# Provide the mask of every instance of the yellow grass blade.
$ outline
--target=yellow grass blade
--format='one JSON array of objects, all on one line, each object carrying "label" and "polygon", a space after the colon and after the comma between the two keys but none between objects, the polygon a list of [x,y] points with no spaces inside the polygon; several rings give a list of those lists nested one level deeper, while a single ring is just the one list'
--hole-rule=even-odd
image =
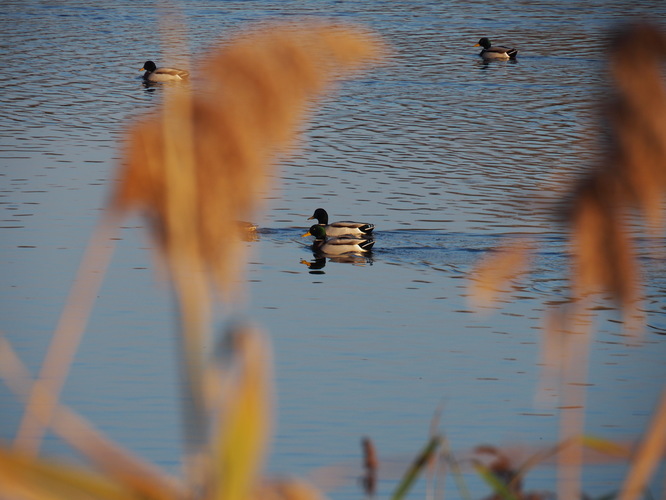
[{"label": "yellow grass blade", "polygon": [[111,480],[80,467],[38,459],[34,459],[21,453],[0,447],[0,497],[5,498],[8,492],[13,492],[28,498],[62,500],[88,500],[92,499],[101,500],[145,500],[147,497]]},{"label": "yellow grass blade", "polygon": [[269,441],[272,416],[271,386],[272,366],[269,347],[267,339],[261,332],[252,328],[241,328],[230,333],[231,352],[236,370],[234,383],[226,399],[222,401],[216,426],[211,468],[210,487],[212,491],[211,499],[224,500],[246,500],[258,482],[265,451]]}]

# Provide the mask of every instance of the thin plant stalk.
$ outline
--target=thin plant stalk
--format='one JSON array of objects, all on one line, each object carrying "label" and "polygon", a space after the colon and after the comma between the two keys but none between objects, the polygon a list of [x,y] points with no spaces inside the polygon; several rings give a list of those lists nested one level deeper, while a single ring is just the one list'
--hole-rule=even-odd
[{"label": "thin plant stalk", "polygon": [[[201,453],[206,439],[203,369],[203,348],[209,336],[210,298],[207,285],[199,262],[194,256],[199,254],[198,239],[191,237],[192,229],[188,224],[196,219],[195,206],[191,201],[196,198],[196,178],[194,161],[191,100],[185,93],[172,93],[167,96],[161,125],[164,138],[164,152],[163,156],[166,185],[172,187],[166,190],[167,201],[165,217],[170,230],[168,236],[172,241],[167,247],[172,254],[168,260],[170,273],[177,297],[180,325],[178,336],[180,343],[179,354],[184,403],[182,407],[185,444],[185,471],[193,486],[201,481],[195,477],[198,461],[196,457]],[[178,116],[178,120],[171,119],[170,116]]]},{"label": "thin plant stalk", "polygon": [[118,228],[116,214],[107,211],[96,226],[90,239],[44,360],[39,376],[33,385],[25,406],[25,412],[14,441],[14,447],[22,452],[34,456],[38,455],[44,433],[58,404],[59,395],[65,383],[70,367],[83,335],[115,246],[112,242]]},{"label": "thin plant stalk", "polygon": [[407,494],[420,474],[428,465],[430,461],[436,453],[441,443],[442,439],[440,436],[433,436],[428,442],[421,452],[416,458],[406,472],[402,480],[399,484],[391,498],[393,500],[401,500],[406,497]]},{"label": "thin plant stalk", "polygon": [[[51,430],[72,447],[111,476],[117,478],[124,484],[131,486],[136,490],[151,494],[151,498],[160,498],[169,499],[172,495],[183,491],[182,485],[175,479],[166,475],[158,468],[142,460],[110,439],[97,429],[86,419],[62,403],[58,403],[52,410],[50,425]],[[0,375],[12,392],[22,399],[27,399],[31,394],[31,388],[34,384],[27,369],[5,338],[0,337]],[[21,454],[30,459],[31,454]]]},{"label": "thin plant stalk", "polygon": [[632,466],[628,475],[623,485],[619,496],[619,500],[636,500],[642,495],[646,488],[649,480],[663,456],[666,450],[666,388],[662,393],[660,404],[653,417],[649,428],[641,443],[633,460]]},{"label": "thin plant stalk", "polygon": [[561,404],[560,431],[560,442],[572,442],[569,446],[564,447],[558,457],[558,498],[579,498],[582,490],[582,483],[583,445],[581,440],[575,437],[584,435],[586,392],[587,373],[589,354],[589,344],[592,333],[590,323],[582,318],[580,312],[583,306],[579,304],[568,319],[572,321],[571,331],[567,328],[555,333],[564,336],[564,348],[558,361],[560,366],[560,400]]}]

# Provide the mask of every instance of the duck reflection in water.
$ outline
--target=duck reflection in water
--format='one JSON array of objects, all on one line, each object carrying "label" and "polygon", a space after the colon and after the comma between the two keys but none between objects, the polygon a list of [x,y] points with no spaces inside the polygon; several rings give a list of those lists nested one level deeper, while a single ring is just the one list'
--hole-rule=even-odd
[{"label": "duck reflection in water", "polygon": [[367,252],[370,252],[375,242],[373,239],[359,238],[351,236],[327,237],[326,227],[316,224],[310,227],[309,231],[302,235],[302,237],[313,236],[315,239],[312,245],[313,252],[328,256],[337,256],[350,254],[361,255]]},{"label": "duck reflection in water", "polygon": [[326,256],[321,254],[313,253],[313,259],[309,261],[301,259],[300,263],[307,266],[309,269],[311,274],[324,274],[323,268],[326,266],[327,262],[342,263],[357,265],[372,265],[373,260],[369,255],[363,256],[351,254],[350,255],[332,256]]}]

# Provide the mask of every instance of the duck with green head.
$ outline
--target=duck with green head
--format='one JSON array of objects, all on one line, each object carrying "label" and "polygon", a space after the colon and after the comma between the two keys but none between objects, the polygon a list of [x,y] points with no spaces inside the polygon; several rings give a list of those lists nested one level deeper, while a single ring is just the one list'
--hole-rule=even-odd
[{"label": "duck with green head", "polygon": [[359,237],[371,237],[371,234],[375,226],[372,224],[363,222],[343,221],[329,223],[329,217],[327,211],[322,208],[317,208],[312,216],[307,219],[309,220],[316,219],[319,225],[323,226],[326,231],[326,235],[332,237],[343,236],[347,235]]},{"label": "duck with green head", "polygon": [[180,81],[189,77],[189,72],[185,70],[170,68],[158,68],[153,61],[148,60],[144,64],[140,71],[145,71],[142,78],[146,81],[155,82],[161,82]]},{"label": "duck with green head", "polygon": [[509,48],[501,46],[493,46],[488,38],[482,37],[474,47],[481,46],[483,50],[478,54],[485,60],[502,60],[515,59],[518,52],[518,50],[514,48]]},{"label": "duck with green head", "polygon": [[315,237],[312,248],[315,253],[320,253],[330,255],[338,255],[354,253],[359,254],[371,251],[375,241],[371,239],[359,238],[351,236],[345,236],[328,238],[326,228],[318,223],[310,227],[309,231],[302,235],[302,237],[311,236]]}]

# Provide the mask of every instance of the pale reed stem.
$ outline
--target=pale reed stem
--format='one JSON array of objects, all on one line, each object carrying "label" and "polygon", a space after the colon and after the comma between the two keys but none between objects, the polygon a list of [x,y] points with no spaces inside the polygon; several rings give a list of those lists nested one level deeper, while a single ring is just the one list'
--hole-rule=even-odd
[{"label": "pale reed stem", "polygon": [[25,412],[17,433],[14,443],[15,448],[33,456],[38,455],[45,429],[50,423],[54,410],[57,406],[60,393],[65,383],[72,362],[85,330],[88,320],[113,252],[114,246],[111,242],[118,229],[116,214],[105,213],[100,222],[96,226],[90,239],[43,363],[38,379],[33,384],[25,406]]},{"label": "pale reed stem", "polygon": [[[170,498],[178,492],[184,492],[183,486],[174,478],[166,475],[158,468],[136,456],[110,439],[97,429],[86,419],[64,404],[56,403],[51,413],[50,422],[39,422],[45,426],[50,425],[53,431],[74,449],[114,476],[121,478],[127,483],[157,494],[156,498]],[[22,399],[27,399],[31,394],[31,388],[35,385],[28,370],[5,338],[0,337],[0,376],[12,392]],[[42,417],[41,412],[37,417]]]},{"label": "pale reed stem", "polygon": [[631,469],[623,485],[620,495],[618,496],[619,500],[633,500],[641,498],[648,483],[649,479],[652,475],[666,451],[666,390],[664,388],[659,406],[656,410],[649,428],[644,437],[639,447],[633,460]]}]

